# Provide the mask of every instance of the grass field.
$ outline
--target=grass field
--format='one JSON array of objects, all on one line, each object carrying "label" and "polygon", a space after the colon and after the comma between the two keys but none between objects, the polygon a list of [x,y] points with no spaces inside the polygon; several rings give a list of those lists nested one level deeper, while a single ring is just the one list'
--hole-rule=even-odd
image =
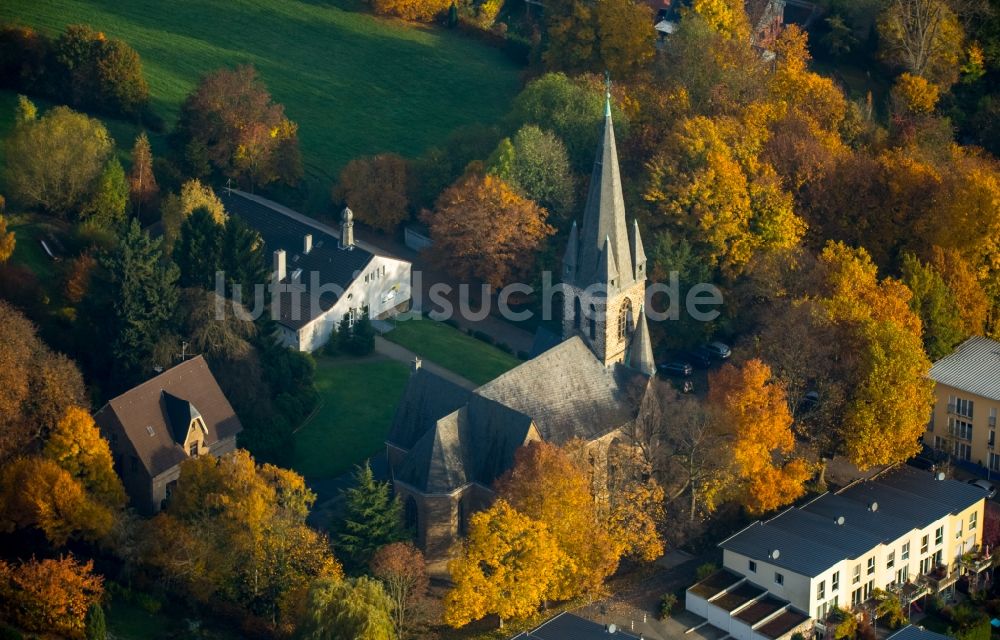
[{"label": "grass field", "polygon": [[315,415],[295,433],[295,453],[291,467],[308,478],[335,477],[348,471],[382,449],[397,404],[403,393],[409,374],[409,369],[405,364],[388,360],[354,360],[317,357],[316,384],[322,404]]},{"label": "grass field", "polygon": [[[150,87],[152,107],[172,125],[182,100],[204,73],[220,67],[252,62],[277,101],[284,104],[289,117],[297,122],[309,180],[325,190],[347,160],[360,155],[393,150],[411,156],[438,142],[462,124],[495,122],[506,110],[519,85],[519,69],[498,50],[444,29],[416,26],[372,16],[350,0],[129,0],[6,0],[0,4],[0,21],[19,22],[55,35],[70,23],[84,23],[128,42],[140,53]],[[11,95],[0,100],[0,109],[13,104]]]},{"label": "grass field", "polygon": [[414,319],[397,323],[394,329],[384,335],[386,339],[396,343],[425,358],[458,374],[477,384],[484,384],[518,365],[520,361],[511,355],[472,337],[444,323],[423,319]]}]

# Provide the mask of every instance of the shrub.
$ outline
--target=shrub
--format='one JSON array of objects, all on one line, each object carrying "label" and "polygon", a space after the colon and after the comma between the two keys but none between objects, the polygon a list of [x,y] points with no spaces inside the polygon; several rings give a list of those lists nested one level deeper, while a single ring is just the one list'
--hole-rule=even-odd
[{"label": "shrub", "polygon": [[677,606],[678,599],[676,595],[672,593],[667,593],[662,596],[660,603],[660,619],[663,620],[669,618],[673,610]]},{"label": "shrub", "polygon": [[134,603],[148,613],[155,615],[161,610],[163,603],[160,599],[150,594],[142,592],[133,592],[133,597]]},{"label": "shrub", "polygon": [[703,580],[708,577],[714,573],[718,570],[718,566],[713,563],[706,563],[699,566],[696,571],[696,579],[699,581]]},{"label": "shrub", "polygon": [[103,609],[99,604],[96,603],[91,605],[87,612],[86,620],[85,633],[86,640],[106,640],[107,636],[105,615]]}]

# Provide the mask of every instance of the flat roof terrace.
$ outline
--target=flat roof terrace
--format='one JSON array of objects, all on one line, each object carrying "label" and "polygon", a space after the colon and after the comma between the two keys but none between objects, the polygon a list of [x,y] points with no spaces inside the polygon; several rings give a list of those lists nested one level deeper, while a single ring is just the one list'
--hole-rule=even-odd
[{"label": "flat roof terrace", "polygon": [[711,604],[730,612],[761,596],[766,593],[766,590],[748,582],[744,582],[730,591],[727,592],[710,601]]},{"label": "flat roof terrace", "polygon": [[766,623],[755,631],[773,640],[777,640],[809,619],[807,615],[800,611],[792,609],[790,609],[782,613],[772,620]]},{"label": "flat roof terrace", "polygon": [[734,585],[743,579],[743,576],[725,569],[716,572],[689,588],[689,591],[706,599],[710,599]]},{"label": "flat roof terrace", "polygon": [[763,620],[789,604],[788,602],[770,595],[767,595],[736,614],[734,617],[752,626]]}]

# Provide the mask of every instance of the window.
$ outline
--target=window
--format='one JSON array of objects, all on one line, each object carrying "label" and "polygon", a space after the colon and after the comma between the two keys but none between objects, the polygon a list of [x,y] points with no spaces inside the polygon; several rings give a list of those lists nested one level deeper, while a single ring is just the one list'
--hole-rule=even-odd
[{"label": "window", "polygon": [[831,591],[836,593],[839,589],[839,570],[832,575],[831,582]]},{"label": "window", "polygon": [[824,599],[826,595],[825,588],[825,581],[820,581],[817,586],[817,592],[816,599],[820,600]]},{"label": "window", "polygon": [[954,437],[971,442],[973,435],[973,426],[971,422],[951,418],[949,421],[949,434]]},{"label": "window", "polygon": [[625,340],[627,333],[627,331],[631,324],[632,309],[630,300],[627,297],[620,308],[618,322],[618,332],[619,340]]},{"label": "window", "polygon": [[876,561],[874,556],[869,558],[867,562],[867,575],[873,575],[875,572],[875,567]]},{"label": "window", "polygon": [[962,536],[963,532],[963,522],[960,518],[957,523],[955,538],[959,540]]},{"label": "window", "polygon": [[872,593],[874,589],[874,580],[870,580],[864,587],[864,591],[863,598],[866,600],[870,598]]},{"label": "window", "polygon": [[860,582],[861,578],[861,565],[859,564],[853,568],[852,584],[856,584]]},{"label": "window", "polygon": [[971,447],[968,443],[955,441],[953,451],[953,455],[960,460],[971,461]]},{"label": "window", "polygon": [[953,412],[957,415],[973,419],[974,403],[971,399],[955,398],[953,406]]},{"label": "window", "polygon": [[190,457],[197,457],[199,453],[199,446],[198,442],[192,442],[189,448],[189,453]]},{"label": "window", "polygon": [[862,600],[862,589],[858,588],[852,592],[851,603],[855,607],[861,604]]},{"label": "window", "polygon": [[991,429],[989,432],[988,437],[988,446],[992,448],[993,447],[995,446],[995,438],[996,434],[995,430]]},{"label": "window", "polygon": [[943,544],[944,534],[944,527],[942,526],[936,529],[935,536],[935,546]]},{"label": "window", "polygon": [[748,568],[750,572],[756,573],[757,568],[757,564],[754,560],[749,560],[748,563]]},{"label": "window", "polygon": [[901,552],[901,560],[908,560],[910,556],[910,544],[911,543],[907,542],[903,544]]},{"label": "window", "polygon": [[978,520],[978,512],[975,511],[970,514],[969,519],[969,530],[973,530],[977,528]]},{"label": "window", "polygon": [[893,568],[895,563],[895,551],[891,551],[887,557],[886,568],[889,569]]},{"label": "window", "polygon": [[990,452],[989,455],[989,468],[993,471],[1000,471],[1000,455]]},{"label": "window", "polygon": [[783,574],[779,573],[780,572],[775,572],[774,577],[774,582],[779,585],[783,585]]},{"label": "window", "polygon": [[921,547],[920,551],[921,555],[926,554],[928,550],[929,546],[928,539],[929,541],[929,535],[923,535],[921,542]]}]

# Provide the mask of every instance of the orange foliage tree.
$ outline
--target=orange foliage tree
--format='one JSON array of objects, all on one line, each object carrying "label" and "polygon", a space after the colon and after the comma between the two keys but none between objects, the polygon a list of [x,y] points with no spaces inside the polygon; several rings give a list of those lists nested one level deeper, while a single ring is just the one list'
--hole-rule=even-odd
[{"label": "orange foliage tree", "polygon": [[804,460],[792,456],[795,444],[792,427],[792,420],[783,385],[774,379],[770,367],[758,359],[751,359],[739,367],[728,364],[710,376],[709,401],[721,409],[721,426],[730,432],[732,461],[735,466],[736,493],[739,500],[753,514],[763,513],[788,504],[805,493],[804,484],[811,474],[809,467]]},{"label": "orange foliage tree", "polygon": [[125,504],[124,489],[114,469],[111,452],[108,443],[101,435],[89,412],[79,407],[70,407],[49,435],[44,447],[44,455],[54,461],[74,478],[80,481],[88,492],[96,499],[115,510]]},{"label": "orange foliage tree", "polygon": [[433,258],[439,266],[461,279],[478,279],[498,287],[530,275],[536,253],[545,238],[555,231],[546,223],[547,211],[519,194],[496,176],[469,173],[442,193],[433,213],[425,212],[422,217],[429,227],[434,246]]},{"label": "orange foliage tree", "polygon": [[0,559],[0,618],[10,621],[26,630],[47,633],[56,633],[68,638],[83,639],[85,635],[86,614],[89,608],[100,603],[103,593],[103,578],[92,572],[93,562],[80,563],[71,555],[59,559],[32,560],[19,565],[13,565]]},{"label": "orange foliage tree", "polygon": [[390,153],[351,160],[340,173],[338,183],[333,192],[334,201],[350,206],[358,220],[388,233],[394,232],[400,223],[408,217],[407,180],[408,169],[406,160],[397,154]]},{"label": "orange foliage tree", "polygon": [[422,22],[430,22],[450,7],[451,0],[373,0],[372,6],[375,14],[395,16],[407,20]]}]

